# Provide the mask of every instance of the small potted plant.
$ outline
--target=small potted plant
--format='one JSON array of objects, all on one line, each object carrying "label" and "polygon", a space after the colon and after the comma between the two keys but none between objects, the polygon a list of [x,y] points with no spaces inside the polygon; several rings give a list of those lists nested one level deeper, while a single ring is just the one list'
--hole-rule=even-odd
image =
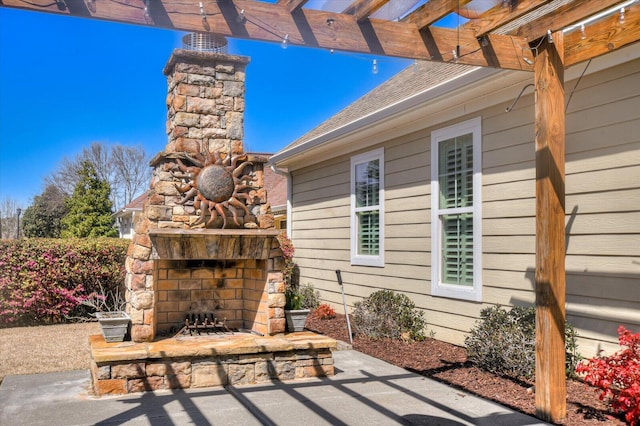
[{"label": "small potted plant", "polygon": [[118,291],[110,291],[106,292],[102,286],[100,286],[100,294],[94,292],[81,303],[84,305],[94,309],[95,313],[93,314],[98,321],[101,327],[103,336],[106,342],[122,342],[129,331],[130,317],[125,310],[126,302]]},{"label": "small potted plant", "polygon": [[130,316],[124,311],[114,311],[112,312],[96,312],[96,317],[101,327],[104,338],[106,342],[123,342],[129,328]]},{"label": "small potted plant", "polygon": [[311,309],[317,307],[319,298],[319,294],[316,295],[311,285],[300,286],[298,281],[299,275],[297,266],[293,259],[295,251],[294,247],[291,241],[284,232],[278,235],[278,240],[282,254],[283,260],[282,272],[285,285],[285,315],[288,332],[304,331],[306,321]]}]

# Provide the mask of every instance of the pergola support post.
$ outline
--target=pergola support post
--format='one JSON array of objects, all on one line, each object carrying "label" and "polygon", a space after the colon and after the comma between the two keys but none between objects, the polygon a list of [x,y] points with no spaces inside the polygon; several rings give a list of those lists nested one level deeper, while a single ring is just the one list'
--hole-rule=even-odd
[{"label": "pergola support post", "polygon": [[563,32],[552,33],[553,41],[546,39],[539,46],[534,65],[536,92],[535,121],[536,173],[536,269],[535,273],[536,315],[536,415],[545,421],[554,422],[566,416],[565,345],[565,139]]}]

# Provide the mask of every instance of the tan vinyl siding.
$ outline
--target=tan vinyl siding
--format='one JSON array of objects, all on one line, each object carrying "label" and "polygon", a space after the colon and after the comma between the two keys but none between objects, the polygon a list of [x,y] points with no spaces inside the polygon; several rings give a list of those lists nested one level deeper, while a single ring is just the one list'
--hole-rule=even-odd
[{"label": "tan vinyl siding", "polygon": [[[320,290],[324,299],[340,310],[342,301],[334,270],[341,269],[348,305],[379,289],[390,289],[407,294],[426,314],[430,329],[436,332],[436,338],[460,344],[483,308],[493,304],[512,305],[530,305],[534,303],[535,244],[535,189],[534,98],[530,87],[511,113],[503,111],[510,102],[492,105],[488,94],[486,108],[478,113],[457,115],[434,127],[425,128],[356,152],[293,171],[293,236],[302,283],[311,283]],[[580,334],[580,351],[586,356],[594,356],[598,349],[612,350],[617,347],[616,329],[620,323],[636,331],[640,331],[640,59],[585,76],[575,91],[567,111],[566,131],[567,315]],[[478,116],[482,117],[482,159],[483,295],[481,303],[430,296],[431,258],[431,238],[430,137],[431,131]],[[350,156],[363,153],[384,146],[385,176],[385,267],[350,266],[350,206],[349,202]],[[564,84],[567,97],[577,83],[573,80]],[[447,108],[452,113],[464,110],[465,104]]]}]

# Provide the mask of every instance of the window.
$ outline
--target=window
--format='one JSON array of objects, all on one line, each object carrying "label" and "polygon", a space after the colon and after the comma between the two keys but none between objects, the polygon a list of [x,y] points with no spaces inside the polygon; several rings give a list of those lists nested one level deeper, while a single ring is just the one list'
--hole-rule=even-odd
[{"label": "window", "polygon": [[432,295],[481,301],[481,234],[481,119],[477,118],[460,124],[432,132],[431,138],[432,150],[432,174],[431,178],[432,198]]},{"label": "window", "polygon": [[380,149],[360,155],[351,158],[351,264],[369,266],[384,266],[384,157],[384,149]]}]

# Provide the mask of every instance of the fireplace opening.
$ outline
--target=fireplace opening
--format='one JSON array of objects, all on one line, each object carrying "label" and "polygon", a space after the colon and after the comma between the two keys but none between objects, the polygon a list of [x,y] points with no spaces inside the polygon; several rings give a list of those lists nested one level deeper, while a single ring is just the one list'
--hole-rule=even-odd
[{"label": "fireplace opening", "polygon": [[161,335],[174,334],[176,330],[188,331],[194,334],[205,332],[217,332],[246,329],[263,334],[267,333],[267,310],[268,296],[265,288],[267,260],[255,259],[227,260],[209,259],[171,260],[163,259],[156,262],[157,288],[157,302],[156,307],[157,333]]}]

